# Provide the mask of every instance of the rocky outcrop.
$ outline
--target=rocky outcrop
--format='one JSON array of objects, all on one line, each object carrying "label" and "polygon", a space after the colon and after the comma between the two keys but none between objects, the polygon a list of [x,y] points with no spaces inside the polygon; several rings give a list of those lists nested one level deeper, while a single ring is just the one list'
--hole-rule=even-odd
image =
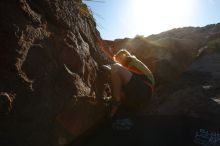
[{"label": "rocky outcrop", "polygon": [[162,96],[158,96],[156,100],[158,105],[155,107],[150,107],[153,109],[157,109],[156,113],[160,115],[186,115],[191,117],[204,119],[212,121],[219,121],[220,113],[220,90],[219,86],[220,80],[219,68],[220,54],[216,53],[217,54],[207,55],[200,58],[193,63],[181,77],[180,79],[175,82],[172,86],[168,86],[170,91]]},{"label": "rocky outcrop", "polygon": [[[63,124],[57,124],[57,117],[67,103],[72,100],[82,96],[88,96],[90,92],[90,88],[94,81],[98,70],[98,66],[107,62],[107,60],[100,48],[99,43],[101,40],[99,33],[96,29],[96,25],[90,11],[84,3],[80,0],[68,0],[64,1],[60,0],[24,0],[12,1],[2,0],[0,3],[0,39],[1,43],[0,48],[0,97],[1,103],[0,107],[1,113],[5,113],[1,120],[0,145],[43,145],[59,145],[58,137],[63,133],[60,131],[54,134],[53,130]],[[84,124],[84,130],[93,124],[97,119],[96,116],[89,120],[90,124]],[[92,109],[99,108],[89,101],[88,108],[90,105]],[[74,114],[69,116],[81,119]]]}]

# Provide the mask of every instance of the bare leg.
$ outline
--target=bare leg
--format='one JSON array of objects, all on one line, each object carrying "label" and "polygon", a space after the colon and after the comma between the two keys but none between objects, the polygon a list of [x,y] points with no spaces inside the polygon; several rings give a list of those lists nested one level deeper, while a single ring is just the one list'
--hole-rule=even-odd
[{"label": "bare leg", "polygon": [[[122,86],[128,83],[131,78],[132,74],[132,73],[127,70],[127,69],[123,67],[119,64],[118,65],[117,63],[113,65],[111,71],[112,87],[112,95],[114,99],[115,97],[116,102],[120,102],[122,98],[121,96],[122,94],[121,95],[122,90]],[[112,116],[116,113],[117,109],[117,106],[115,106],[112,108],[111,115],[112,113],[111,117]]]}]

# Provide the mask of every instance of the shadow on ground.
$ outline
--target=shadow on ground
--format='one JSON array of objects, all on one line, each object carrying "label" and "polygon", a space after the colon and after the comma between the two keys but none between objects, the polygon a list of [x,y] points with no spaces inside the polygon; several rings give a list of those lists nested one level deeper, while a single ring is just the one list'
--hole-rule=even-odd
[{"label": "shadow on ground", "polygon": [[[120,117],[111,121],[104,121],[94,128],[74,141],[69,145],[74,146],[125,146],[123,145],[130,146],[184,146],[220,146],[220,128],[219,121],[207,121],[205,120],[182,116],[142,116],[138,115],[140,116]],[[124,121],[128,121],[120,125],[126,127],[126,123],[129,128],[119,128],[115,125],[119,120]]]}]

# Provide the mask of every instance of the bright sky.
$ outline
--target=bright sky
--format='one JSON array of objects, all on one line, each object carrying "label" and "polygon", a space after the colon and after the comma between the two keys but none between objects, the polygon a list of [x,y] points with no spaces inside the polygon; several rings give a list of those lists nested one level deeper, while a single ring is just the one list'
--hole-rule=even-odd
[{"label": "bright sky", "polygon": [[138,35],[142,35],[147,36],[152,34],[156,34],[161,32],[175,28],[181,27],[194,26],[204,26],[209,24],[213,24],[220,23],[220,0],[96,0],[90,0],[94,2],[87,1],[86,3],[93,12],[97,24],[97,28],[101,34],[102,39],[113,40],[119,38],[123,38],[127,37],[132,38]]}]

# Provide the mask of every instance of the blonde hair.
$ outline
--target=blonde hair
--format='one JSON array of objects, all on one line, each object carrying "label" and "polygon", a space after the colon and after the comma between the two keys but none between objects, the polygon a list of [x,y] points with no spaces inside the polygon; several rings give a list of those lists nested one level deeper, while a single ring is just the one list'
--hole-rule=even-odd
[{"label": "blonde hair", "polygon": [[132,55],[125,49],[122,49],[118,51],[113,57],[114,61],[117,61],[117,57],[118,58],[125,55],[127,57]]}]

